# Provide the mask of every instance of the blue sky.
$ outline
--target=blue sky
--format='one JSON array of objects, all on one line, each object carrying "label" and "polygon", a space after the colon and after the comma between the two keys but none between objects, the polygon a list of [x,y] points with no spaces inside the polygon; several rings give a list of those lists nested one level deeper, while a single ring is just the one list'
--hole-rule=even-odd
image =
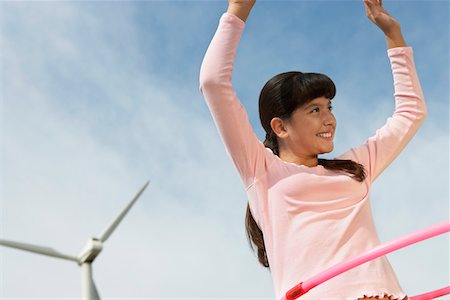
[{"label": "blue sky", "polygon": [[[77,255],[89,238],[98,235],[146,181],[151,180],[149,187],[105,245],[94,265],[95,282],[103,299],[214,299],[274,299],[270,273],[259,265],[246,240],[244,223],[246,194],[220,139],[205,102],[198,90],[198,78],[201,61],[227,5],[227,1],[43,2],[8,1],[0,3],[1,45],[1,123],[0,238],[48,246],[65,253]],[[338,90],[333,102],[338,123],[334,151],[323,157],[331,158],[364,141],[386,122],[394,110],[393,83],[384,35],[366,16],[362,1],[258,1],[249,18],[238,49],[232,82],[261,141],[264,136],[258,115],[258,95],[264,83],[275,74],[290,70],[325,73],[334,80]],[[407,45],[413,47],[415,63],[429,112],[427,119],[411,142],[374,183],[371,192],[372,208],[380,239],[385,241],[449,219],[449,1],[391,1],[385,0],[383,6],[400,22]],[[82,272],[76,264],[0,247],[0,298],[5,299],[80,298]],[[442,287],[449,282],[449,237],[443,236],[410,247],[388,256],[405,291],[412,295]]]}]

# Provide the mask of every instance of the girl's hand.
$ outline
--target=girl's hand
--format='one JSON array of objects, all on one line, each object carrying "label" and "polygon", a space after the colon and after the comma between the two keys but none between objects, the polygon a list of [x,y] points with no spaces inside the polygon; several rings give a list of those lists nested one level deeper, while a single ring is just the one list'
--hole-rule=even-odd
[{"label": "girl's hand", "polygon": [[386,34],[384,35],[389,35],[393,30],[397,30],[400,28],[400,24],[382,7],[382,0],[363,0],[366,11],[366,16]]},{"label": "girl's hand", "polygon": [[237,16],[245,22],[248,17],[249,14],[256,1],[257,0],[228,0],[229,4],[227,12]]},{"label": "girl's hand", "polygon": [[257,0],[228,0],[229,5],[233,5],[246,6],[250,9],[252,8],[256,1]]}]

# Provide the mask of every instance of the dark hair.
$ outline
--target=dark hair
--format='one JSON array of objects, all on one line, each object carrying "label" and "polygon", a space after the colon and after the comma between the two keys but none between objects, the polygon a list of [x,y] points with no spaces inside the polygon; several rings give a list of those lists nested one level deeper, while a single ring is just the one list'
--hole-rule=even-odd
[{"label": "dark hair", "polygon": [[[305,73],[293,71],[279,74],[273,77],[266,83],[261,91],[259,99],[259,109],[260,121],[266,133],[264,145],[272,150],[275,155],[279,156],[278,140],[270,125],[270,121],[276,116],[284,120],[289,119],[294,110],[308,103],[316,98],[325,97],[331,100],[335,97],[336,91],[335,85],[329,77],[323,74],[317,73]],[[257,249],[257,254],[259,262],[265,267],[270,268],[268,261],[264,242],[263,233],[257,224],[253,217],[248,202],[245,222],[247,233],[251,249],[254,249],[253,244]],[[362,182],[366,177],[366,172],[363,165],[351,160],[341,160],[335,159],[331,160],[318,158],[318,164],[329,170],[343,171],[349,173],[353,179]]]}]

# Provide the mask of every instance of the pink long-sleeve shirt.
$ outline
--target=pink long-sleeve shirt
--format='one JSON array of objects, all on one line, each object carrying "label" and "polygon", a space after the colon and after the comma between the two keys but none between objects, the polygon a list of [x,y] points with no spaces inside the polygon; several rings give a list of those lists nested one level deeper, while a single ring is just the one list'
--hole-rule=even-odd
[{"label": "pink long-sleeve shirt", "polygon": [[[363,144],[352,148],[335,159],[350,159],[363,165],[368,173],[364,182],[358,182],[345,173],[327,170],[321,165],[310,167],[283,161],[261,142],[253,131],[245,109],[233,89],[231,81],[236,51],[245,23],[233,14],[223,13],[216,32],[206,52],[200,71],[200,91],[205,99],[221,138],[246,190],[252,215],[262,231],[277,300],[294,286],[329,267],[372,248],[380,244],[372,215],[369,193],[371,185],[377,177],[398,155],[416,133],[428,113],[416,71],[411,47],[397,47],[386,50],[391,64],[394,83],[395,111],[383,126]],[[383,256],[335,277],[311,290],[299,299],[355,299],[365,296],[390,296],[394,299],[402,299],[406,297],[387,258]]]}]

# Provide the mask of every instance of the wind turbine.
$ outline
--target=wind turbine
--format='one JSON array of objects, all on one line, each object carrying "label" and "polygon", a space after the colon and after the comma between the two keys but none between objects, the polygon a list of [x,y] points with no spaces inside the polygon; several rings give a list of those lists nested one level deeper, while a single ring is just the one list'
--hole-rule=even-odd
[{"label": "wind turbine", "polygon": [[11,241],[0,239],[0,245],[54,257],[74,261],[82,268],[82,291],[83,299],[90,300],[101,300],[92,277],[92,264],[103,248],[103,244],[109,237],[125,216],[129,210],[143,192],[150,182],[148,180],[146,183],[122,211],[106,229],[102,233],[99,238],[91,238],[78,256],[67,255],[59,252],[51,248],[35,245]]}]

